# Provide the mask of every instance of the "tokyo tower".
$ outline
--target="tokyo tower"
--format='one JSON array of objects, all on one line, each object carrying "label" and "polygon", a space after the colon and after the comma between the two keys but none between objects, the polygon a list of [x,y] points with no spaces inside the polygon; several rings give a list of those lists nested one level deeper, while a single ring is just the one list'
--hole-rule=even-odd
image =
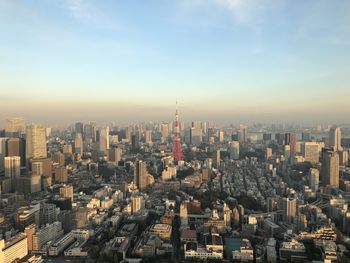
[{"label": "tokyo tower", "polygon": [[179,126],[179,119],[178,114],[177,101],[176,103],[175,122],[175,129],[173,141],[173,149],[172,153],[175,160],[176,159],[178,161],[183,159],[184,156],[181,147],[180,131]]}]

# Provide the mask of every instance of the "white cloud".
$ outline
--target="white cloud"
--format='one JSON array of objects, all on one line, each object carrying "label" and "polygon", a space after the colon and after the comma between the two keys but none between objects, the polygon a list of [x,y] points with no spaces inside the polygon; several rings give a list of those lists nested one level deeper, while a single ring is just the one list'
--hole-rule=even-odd
[{"label": "white cloud", "polygon": [[[65,4],[69,11],[72,17],[85,24],[94,27],[98,28],[114,30],[118,30],[122,28],[119,22],[117,22],[115,14],[111,15],[107,14],[106,10],[102,10],[103,5],[97,5],[99,6],[94,5],[92,1],[86,0],[65,0]],[[108,10],[113,12],[114,10]]]}]

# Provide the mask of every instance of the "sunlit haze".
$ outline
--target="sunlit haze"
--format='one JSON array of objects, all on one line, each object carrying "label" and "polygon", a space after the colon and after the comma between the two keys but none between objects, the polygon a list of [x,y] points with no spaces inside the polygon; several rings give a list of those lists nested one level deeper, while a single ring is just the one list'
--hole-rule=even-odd
[{"label": "sunlit haze", "polygon": [[276,122],[347,123],[350,112],[349,102],[350,94],[350,1],[344,0],[297,1],[273,0],[201,0],[135,1],[48,0],[38,1],[0,0],[0,119],[10,116],[22,116],[29,121],[54,124],[93,120],[99,122],[118,121],[122,123],[153,120],[173,120],[175,101],[179,100],[181,117],[186,120],[214,120],[218,122]]}]

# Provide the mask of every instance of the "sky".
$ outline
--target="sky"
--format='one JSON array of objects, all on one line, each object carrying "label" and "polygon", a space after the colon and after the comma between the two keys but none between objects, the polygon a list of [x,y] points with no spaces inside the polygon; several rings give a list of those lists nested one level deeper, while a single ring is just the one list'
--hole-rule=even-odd
[{"label": "sky", "polygon": [[349,123],[350,109],[350,0],[128,0],[0,0],[0,119],[10,116],[24,116],[28,121],[55,124],[92,120],[100,122],[112,121],[126,123],[137,121],[162,120],[173,120],[176,99],[179,103],[180,117],[186,120],[206,120],[229,123],[246,122]]}]

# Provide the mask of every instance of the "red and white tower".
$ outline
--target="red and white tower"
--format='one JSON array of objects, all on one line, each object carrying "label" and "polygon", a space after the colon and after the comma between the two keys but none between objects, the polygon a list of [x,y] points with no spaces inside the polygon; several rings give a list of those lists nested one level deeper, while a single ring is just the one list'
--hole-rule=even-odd
[{"label": "red and white tower", "polygon": [[176,159],[178,161],[183,159],[184,156],[181,147],[181,143],[180,134],[179,123],[178,110],[177,103],[176,101],[176,105],[175,122],[175,129],[173,141],[173,149],[172,153],[175,160]]}]

